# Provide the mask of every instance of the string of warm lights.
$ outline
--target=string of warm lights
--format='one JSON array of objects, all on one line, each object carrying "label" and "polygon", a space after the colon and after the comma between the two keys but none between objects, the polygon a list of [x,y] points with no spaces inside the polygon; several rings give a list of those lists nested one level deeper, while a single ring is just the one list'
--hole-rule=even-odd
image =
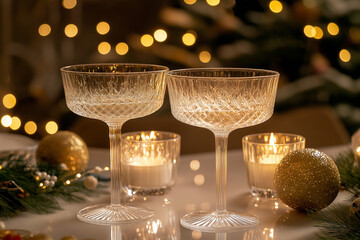
[{"label": "string of warm lights", "polygon": [[[1,117],[1,125],[14,131],[19,130],[22,124],[26,133],[30,135],[35,134],[38,130],[38,125],[33,121],[28,121],[23,124],[21,120],[18,116],[12,116],[6,114]],[[323,38],[326,32],[331,36],[337,36],[341,30],[335,22],[331,22],[324,27],[308,25],[304,26],[303,32],[306,37],[318,40]],[[154,45],[155,42],[162,43],[168,39],[168,33],[163,27],[155,30],[152,34],[146,33],[140,36],[139,39],[141,46],[148,48]],[[107,55],[114,49],[117,54],[122,56],[127,54],[130,50],[130,45],[125,41],[117,43],[115,47],[112,47],[110,43],[106,41],[102,41],[97,46],[98,53],[102,55]],[[197,33],[193,30],[189,30],[181,35],[181,41],[185,47],[191,47],[195,45],[197,41]],[[283,12],[284,6],[280,0],[270,0],[268,6],[270,11],[277,14]],[[96,26],[96,32],[100,35],[105,35],[109,34],[111,27],[109,23],[105,21],[99,21]],[[78,27],[74,24],[70,23],[65,26],[64,31],[65,36],[69,38],[73,38],[77,36],[79,31]],[[3,104],[5,108],[12,109],[16,104],[16,97],[12,94],[6,94],[3,98]],[[211,52],[208,50],[203,50],[198,53],[198,58],[200,62],[206,64],[211,62],[212,58]],[[52,27],[47,23],[43,23],[38,28],[38,34],[43,37],[49,36],[52,31]],[[50,121],[45,124],[45,131],[49,134],[55,134],[58,130],[58,124],[54,121]],[[351,52],[347,49],[341,49],[338,54],[341,61],[345,63],[351,61]],[[77,0],[62,0],[62,6],[68,10],[74,9],[77,5]],[[212,7],[218,6],[221,2],[221,0],[206,0],[207,4]],[[360,39],[360,33],[350,28],[349,33],[350,37],[356,38],[356,37]],[[310,8],[315,7],[316,3],[310,0],[303,0],[304,5]],[[197,3],[197,0],[183,0],[186,5],[193,5]]]},{"label": "string of warm lights", "polygon": [[[1,125],[6,128],[9,128],[14,131],[19,130],[22,124],[22,122],[20,118],[16,116],[11,116],[8,114],[6,114],[1,117]],[[3,106],[7,109],[13,109],[16,105],[17,101],[16,97],[13,94],[9,93],[3,96],[2,100]],[[24,130],[27,134],[31,135],[35,134],[38,128],[37,124],[33,121],[27,121],[24,125]],[[58,124],[54,121],[50,121],[45,124],[45,131],[49,134],[53,134],[57,132],[58,130]]]},{"label": "string of warm lights", "polygon": [[[303,30],[304,33],[306,37],[311,38],[318,39],[316,40],[322,39],[324,35],[324,31],[318,26],[306,25]],[[280,1],[276,0],[271,0],[269,3],[269,8],[272,12],[276,13],[280,13],[283,9],[283,5]],[[340,31],[339,27],[336,23],[330,22],[326,27],[327,32],[332,36],[337,36]],[[339,51],[339,59],[343,62],[349,62],[351,59],[351,54],[348,49],[343,49]],[[303,0],[304,4],[311,8],[312,7],[314,7],[315,2],[307,0]]]}]

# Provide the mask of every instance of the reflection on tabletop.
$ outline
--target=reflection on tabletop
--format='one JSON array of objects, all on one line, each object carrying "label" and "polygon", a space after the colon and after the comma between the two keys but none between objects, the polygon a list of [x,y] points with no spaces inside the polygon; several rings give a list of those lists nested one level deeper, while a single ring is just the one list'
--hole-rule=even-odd
[{"label": "reflection on tabletop", "polygon": [[[17,217],[5,220],[5,224],[7,228],[28,230],[34,233],[45,233],[51,235],[56,240],[68,235],[74,235],[78,240],[151,239],[224,239],[263,240],[270,239],[283,240],[317,239],[315,234],[318,230],[310,217],[285,206],[282,202],[275,199],[268,199],[252,197],[248,186],[247,179],[242,157],[242,150],[228,151],[228,208],[257,215],[260,219],[260,223],[257,228],[246,231],[240,231],[225,233],[209,233],[194,231],[184,228],[180,224],[180,218],[190,212],[213,209],[215,202],[214,179],[215,166],[214,161],[215,157],[213,152],[181,156],[178,179],[175,187],[163,195],[157,196],[129,196],[126,203],[132,206],[147,207],[155,210],[155,216],[147,220],[130,224],[125,224],[111,227],[84,223],[76,219],[76,212],[89,204],[100,204],[108,202],[110,196],[103,194],[98,197],[89,197],[85,203],[70,203],[62,202],[62,210],[52,214],[40,215],[25,213]],[[109,152],[105,149],[98,149],[90,148],[89,168],[98,165],[102,167],[108,166]],[[329,156],[349,148],[344,146],[339,148],[332,147],[324,150]],[[342,192],[335,201],[340,201]]]}]

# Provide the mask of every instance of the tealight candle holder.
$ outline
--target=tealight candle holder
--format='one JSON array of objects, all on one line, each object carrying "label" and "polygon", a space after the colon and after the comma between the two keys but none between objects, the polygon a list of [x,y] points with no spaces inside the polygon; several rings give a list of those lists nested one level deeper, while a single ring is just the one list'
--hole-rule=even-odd
[{"label": "tealight candle holder", "polygon": [[158,131],[143,131],[139,132],[133,132],[122,135],[122,164],[121,177],[122,187],[128,195],[159,195],[163,194],[174,186],[176,182],[178,166],[180,159],[180,146],[181,136],[175,133]]},{"label": "tealight candle holder", "polygon": [[276,198],[276,192],[274,188],[274,175],[277,165],[286,154],[292,151],[305,148],[305,138],[299,135],[282,133],[261,133],[246,136],[242,138],[243,150],[243,157],[247,172],[247,175],[251,193],[253,196],[269,198]]}]

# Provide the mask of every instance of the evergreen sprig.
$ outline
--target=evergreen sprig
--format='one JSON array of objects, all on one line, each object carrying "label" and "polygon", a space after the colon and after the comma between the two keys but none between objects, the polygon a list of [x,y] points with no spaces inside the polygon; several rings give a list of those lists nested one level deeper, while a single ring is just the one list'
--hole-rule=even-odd
[{"label": "evergreen sprig", "polygon": [[360,169],[356,158],[352,150],[348,150],[338,155],[334,160],[339,170],[342,189],[354,194],[352,196],[340,203],[334,204],[321,211],[312,214],[317,221],[316,226],[321,228],[321,232],[317,235],[319,239],[326,240],[360,239],[360,214],[354,214],[350,211],[352,200],[360,195]]},{"label": "evergreen sprig", "polygon": [[[21,212],[28,211],[39,214],[53,213],[54,212],[61,209],[58,199],[63,199],[67,201],[84,201],[84,194],[88,195],[100,191],[93,191],[85,188],[83,182],[83,178],[77,178],[75,173],[71,171],[61,169],[59,165],[52,165],[44,163],[39,164],[36,166],[31,166],[30,162],[25,160],[24,156],[18,156],[10,155],[0,159],[0,164],[1,168],[0,175],[0,217],[7,218],[15,216]],[[41,171],[58,177],[54,187],[40,187],[39,182],[36,178],[36,172]],[[71,184],[66,184],[66,180],[70,180]],[[86,172],[82,172],[82,176],[86,175]],[[11,189],[6,185],[11,185]]]}]

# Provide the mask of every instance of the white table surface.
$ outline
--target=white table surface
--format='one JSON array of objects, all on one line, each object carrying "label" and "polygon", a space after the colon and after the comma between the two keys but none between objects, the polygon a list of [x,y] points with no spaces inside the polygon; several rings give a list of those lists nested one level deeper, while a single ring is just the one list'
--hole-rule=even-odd
[{"label": "white table surface", "polygon": [[[98,240],[139,239],[244,239],[284,239],[288,240],[297,239],[316,239],[315,232],[319,230],[314,227],[312,219],[308,216],[291,209],[278,200],[257,199],[251,196],[248,188],[241,150],[228,151],[228,168],[227,209],[251,213],[260,217],[261,223],[256,229],[244,232],[235,232],[224,234],[205,233],[197,232],[183,228],[178,221],[184,214],[195,211],[215,208],[215,156],[214,152],[180,156],[181,160],[177,182],[174,188],[167,194],[160,196],[153,196],[130,198],[129,204],[151,208],[155,210],[155,215],[151,220],[111,227],[110,226],[96,225],[85,223],[77,219],[76,212],[82,208],[91,205],[101,203],[110,203],[110,194],[89,197],[86,202],[78,203],[60,202],[63,209],[53,214],[40,215],[24,213],[19,216],[4,221],[7,229],[24,229],[36,233],[47,233],[57,240],[67,235],[74,235],[80,240],[87,240],[94,239]],[[90,157],[89,168],[98,165],[103,167],[109,165],[109,153],[107,149],[90,149]],[[340,146],[321,149],[330,156],[348,148],[346,146]],[[190,169],[191,160],[199,160],[200,168],[196,172]],[[199,186],[194,183],[194,178],[199,174],[203,175],[205,182]],[[335,201],[341,201],[341,193]],[[275,209],[275,201],[279,207]]]}]

